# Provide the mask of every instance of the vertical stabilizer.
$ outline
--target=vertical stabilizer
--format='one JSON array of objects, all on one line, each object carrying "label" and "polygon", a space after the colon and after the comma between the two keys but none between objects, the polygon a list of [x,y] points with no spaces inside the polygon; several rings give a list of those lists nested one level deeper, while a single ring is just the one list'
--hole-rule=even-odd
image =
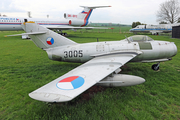
[{"label": "vertical stabilizer", "polygon": [[77,15],[77,18],[80,19],[84,20],[84,24],[81,26],[86,26],[87,25],[91,14],[93,10],[93,9],[107,7],[112,7],[110,6],[96,6],[92,7],[84,6],[80,6],[84,8],[82,12]]},{"label": "vertical stabilizer", "polygon": [[39,48],[44,49],[52,48],[66,45],[73,45],[77,44],[77,43],[65,37],[60,35],[55,32],[52,31],[37,24],[33,22],[27,22],[22,24],[23,29],[27,32],[25,33],[28,34],[32,40]]},{"label": "vertical stabilizer", "polygon": [[79,6],[84,8],[82,12],[80,12],[77,16],[78,19],[82,19],[85,20],[83,19],[89,20],[89,18],[93,10],[93,9],[107,7],[112,7],[110,6],[96,6],[92,7],[84,6]]},{"label": "vertical stabilizer", "polygon": [[84,8],[82,12],[81,12],[77,15],[69,14],[65,13],[64,16],[64,18],[69,19],[83,20],[84,24],[81,26],[85,26],[89,23],[89,19],[93,10],[93,9],[107,7],[112,7],[110,6],[95,6],[91,7],[87,6],[79,6]]}]

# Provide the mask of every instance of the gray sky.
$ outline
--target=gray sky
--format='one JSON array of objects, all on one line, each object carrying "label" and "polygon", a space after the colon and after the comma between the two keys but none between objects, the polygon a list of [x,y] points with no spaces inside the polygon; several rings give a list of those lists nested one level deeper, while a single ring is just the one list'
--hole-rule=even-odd
[{"label": "gray sky", "polygon": [[83,10],[84,9],[78,6],[113,6],[109,8],[100,8],[93,10],[92,15],[91,13],[90,21],[94,23],[96,22],[103,23],[101,22],[110,23],[132,24],[132,22],[140,21],[141,23],[152,24],[158,24],[156,21],[156,13],[159,9],[159,5],[167,0],[85,0],[33,0],[1,0],[0,3],[0,11],[1,15],[5,14],[9,17],[27,17],[27,11],[31,11],[31,16],[34,18],[46,18],[47,14],[52,18],[62,18],[63,20],[64,13],[66,13],[77,14]]}]

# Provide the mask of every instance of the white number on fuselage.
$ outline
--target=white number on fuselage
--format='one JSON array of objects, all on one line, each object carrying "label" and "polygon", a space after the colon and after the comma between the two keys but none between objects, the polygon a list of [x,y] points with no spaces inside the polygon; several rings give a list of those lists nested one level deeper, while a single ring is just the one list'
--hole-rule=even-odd
[{"label": "white number on fuselage", "polygon": [[78,50],[80,51],[77,50],[73,50],[75,51],[64,51],[64,55],[65,53],[64,58],[80,57],[83,57],[83,50]]}]

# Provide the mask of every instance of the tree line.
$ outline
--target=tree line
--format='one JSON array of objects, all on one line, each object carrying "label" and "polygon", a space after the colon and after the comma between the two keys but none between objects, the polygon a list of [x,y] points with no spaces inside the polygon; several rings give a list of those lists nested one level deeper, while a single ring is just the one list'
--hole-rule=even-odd
[{"label": "tree line", "polygon": [[[156,14],[157,20],[158,23],[159,21],[159,24],[166,24],[170,23],[171,24],[176,23],[180,23],[180,15],[179,17],[180,11],[180,5],[178,0],[170,0],[166,1],[160,4],[160,5],[159,9]],[[145,25],[139,22],[133,22],[132,24],[132,28],[133,28],[139,25]]]}]

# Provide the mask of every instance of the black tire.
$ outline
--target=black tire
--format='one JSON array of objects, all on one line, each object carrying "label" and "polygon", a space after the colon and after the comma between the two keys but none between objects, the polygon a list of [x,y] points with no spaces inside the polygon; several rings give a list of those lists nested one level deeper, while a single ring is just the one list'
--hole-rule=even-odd
[{"label": "black tire", "polygon": [[67,36],[67,33],[64,33],[64,36]]},{"label": "black tire", "polygon": [[[158,64],[153,64],[152,67],[153,70],[155,71],[159,70],[159,68]],[[157,66],[158,66],[158,67],[157,68]]]}]

